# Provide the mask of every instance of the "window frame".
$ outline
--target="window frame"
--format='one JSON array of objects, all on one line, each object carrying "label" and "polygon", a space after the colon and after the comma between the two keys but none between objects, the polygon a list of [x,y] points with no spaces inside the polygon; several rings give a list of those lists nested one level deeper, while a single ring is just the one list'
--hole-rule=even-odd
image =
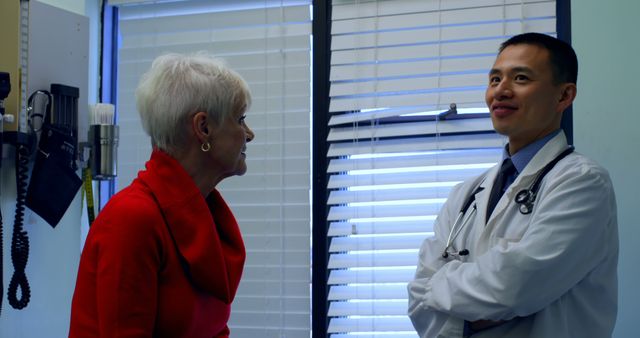
[{"label": "window frame", "polygon": [[[329,191],[327,187],[329,175],[326,170],[328,166],[327,152],[330,144],[327,140],[329,131],[328,122],[330,117],[329,110],[329,94],[330,82],[329,77],[331,65],[331,34],[332,0],[313,0],[313,49],[312,126],[313,133],[312,146],[312,175],[313,179],[312,186],[313,195],[312,202],[312,324],[312,338],[327,338],[329,322],[328,311],[329,302],[328,298],[329,288],[328,284],[329,274],[328,264],[329,260],[329,240],[327,235],[330,223],[327,219],[328,211],[327,199]],[[561,40],[571,44],[571,6],[570,1],[556,0],[556,35]],[[564,111],[561,126],[565,133],[569,144],[573,144],[573,110],[571,105]]]},{"label": "window frame", "polygon": [[[111,6],[107,0],[102,3],[101,18],[104,28],[102,34],[101,49],[102,47],[100,70],[100,101],[112,103],[117,106],[117,96],[119,52],[118,51],[120,42],[119,21],[120,5],[127,5],[128,3],[143,2],[138,0],[123,0],[115,1]],[[98,204],[101,209],[116,192],[116,180],[98,182],[98,193],[99,197]],[[304,285],[300,288],[310,293],[310,279],[307,278]],[[232,208],[235,207],[228,196],[224,198]],[[310,327],[311,323],[309,316],[303,317],[309,321],[307,325]],[[293,315],[293,311],[289,312],[282,311],[284,314]],[[245,262],[245,270],[244,274],[247,275],[247,262]],[[244,232],[245,245],[247,245],[247,236]],[[311,182],[307,179],[309,190],[311,187]],[[237,293],[235,302],[237,305],[239,293]],[[288,328],[300,329],[294,325]],[[311,219],[305,224],[310,226]],[[310,239],[308,234],[305,234],[305,238]],[[309,110],[305,110],[305,114],[309,114]],[[304,256],[308,254],[307,252],[299,256]],[[312,108],[308,104],[306,109]],[[309,122],[309,129],[313,123]],[[269,328],[266,325],[260,328]],[[310,75],[311,71],[304,73]],[[305,0],[305,6],[309,7]],[[302,328],[306,332],[306,326]],[[236,212],[235,216],[240,217]],[[299,257],[297,254],[292,257]],[[313,97],[310,93],[309,98]],[[232,317],[229,324],[231,325]]]}]

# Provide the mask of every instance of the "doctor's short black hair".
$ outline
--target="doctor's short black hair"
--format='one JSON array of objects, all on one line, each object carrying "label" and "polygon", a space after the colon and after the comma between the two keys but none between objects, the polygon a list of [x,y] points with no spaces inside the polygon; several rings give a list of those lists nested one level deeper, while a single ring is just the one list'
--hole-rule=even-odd
[{"label": "doctor's short black hair", "polygon": [[506,47],[521,44],[531,44],[540,46],[548,50],[550,55],[550,61],[554,77],[555,83],[577,83],[578,67],[578,62],[576,54],[572,46],[565,42],[554,37],[540,33],[530,32],[532,33],[525,33],[513,36],[501,44],[499,51],[500,54]]}]

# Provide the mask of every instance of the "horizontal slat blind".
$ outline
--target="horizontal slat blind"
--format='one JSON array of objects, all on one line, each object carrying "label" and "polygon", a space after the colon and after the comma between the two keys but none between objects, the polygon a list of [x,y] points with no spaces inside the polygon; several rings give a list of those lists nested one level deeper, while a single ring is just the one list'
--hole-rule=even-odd
[{"label": "horizontal slat blind", "polygon": [[[500,43],[512,35],[527,31],[555,34],[555,1],[475,0],[442,1],[406,0],[382,1],[352,0],[334,0],[332,12],[331,74],[328,167],[329,278],[329,331],[331,338],[364,337],[417,337],[407,316],[407,283],[413,278],[419,247],[425,238],[432,235],[434,220],[453,186],[485,171],[499,160],[505,139],[493,131],[484,99],[488,72],[495,58]],[[457,117],[445,119],[441,113],[449,110],[451,102],[456,104]],[[470,109],[478,115],[464,115]]]},{"label": "horizontal slat blind", "polygon": [[118,71],[118,107],[121,132],[118,190],[129,184],[148,158],[151,150],[148,137],[143,133],[135,106],[134,92],[140,77],[154,58],[164,52],[190,53],[204,50],[221,57],[248,82],[254,99],[246,120],[257,136],[247,147],[248,172],[242,177],[228,178],[218,186],[239,222],[247,250],[247,260],[238,293],[234,301],[229,324],[233,337],[309,337],[310,325],[310,52],[311,17],[310,1],[230,1],[213,0],[151,2],[120,0],[119,22],[120,36]]},{"label": "horizontal slat blind", "polygon": [[505,37],[525,31],[537,31],[551,34],[555,33],[555,1],[492,1],[488,0],[434,1],[401,0],[397,1],[334,1],[332,32],[331,112],[392,107],[397,111],[401,107],[411,108],[417,106],[426,111],[445,109],[452,102],[456,102],[460,108],[483,106],[483,95],[486,79],[486,70],[493,62],[496,50]]}]

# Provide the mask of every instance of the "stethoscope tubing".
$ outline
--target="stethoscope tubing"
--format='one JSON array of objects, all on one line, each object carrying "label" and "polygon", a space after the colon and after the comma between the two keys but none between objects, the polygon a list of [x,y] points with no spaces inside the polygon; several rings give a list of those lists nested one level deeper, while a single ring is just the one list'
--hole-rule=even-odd
[{"label": "stethoscope tubing", "polygon": [[[443,252],[442,257],[447,258],[450,253],[448,251],[452,246],[454,241],[464,227],[478,210],[475,203],[475,195],[484,189],[483,187],[479,186],[469,196],[463,205],[455,220],[451,230],[447,239],[446,245]],[[473,208],[471,212],[467,214],[467,212],[473,203]]]},{"label": "stethoscope tubing", "polygon": [[570,146],[566,149],[544,167],[542,171],[538,174],[533,182],[528,189],[524,189],[519,191],[514,199],[514,200],[519,206],[519,210],[521,214],[525,215],[531,213],[533,209],[533,205],[536,199],[542,180],[553,167],[561,160],[575,150],[573,146]]},{"label": "stethoscope tubing", "polygon": [[465,212],[468,210],[461,210],[455,220],[452,229],[449,234],[446,245],[444,250],[443,255],[448,254],[452,254],[447,251],[453,246],[453,242],[458,236],[461,231],[474,215],[477,211],[476,205],[474,204],[470,212]]},{"label": "stethoscope tubing", "polygon": [[[546,165],[536,177],[528,189],[524,189],[518,192],[514,200],[519,206],[520,213],[524,215],[532,213],[534,203],[542,180],[551,169],[562,159],[574,151],[574,147],[570,146],[552,160]],[[453,243],[465,226],[477,211],[477,206],[475,203],[475,195],[485,188],[478,186],[467,198],[454,222],[447,239],[446,245],[441,256],[445,259],[450,255],[455,255],[455,253],[450,253],[448,250],[453,247]],[[467,212],[473,203],[473,208],[470,213]]]}]

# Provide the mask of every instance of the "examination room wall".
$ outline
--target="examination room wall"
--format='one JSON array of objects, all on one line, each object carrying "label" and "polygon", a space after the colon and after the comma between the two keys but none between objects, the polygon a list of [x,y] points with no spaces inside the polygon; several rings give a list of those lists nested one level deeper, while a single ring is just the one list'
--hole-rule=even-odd
[{"label": "examination room wall", "polygon": [[[637,337],[637,322],[640,317],[640,268],[637,262],[640,255],[640,246],[636,241],[640,236],[639,217],[633,212],[637,207],[637,193],[640,189],[639,171],[640,163],[640,133],[636,130],[640,123],[639,109],[632,101],[639,91],[640,68],[634,64],[640,53],[640,40],[634,34],[638,31],[637,16],[640,11],[640,1],[634,0],[571,0],[572,40],[580,59],[579,93],[574,106],[574,140],[577,150],[595,159],[609,169],[616,190],[618,207],[618,220],[620,231],[619,298],[618,320],[613,338]],[[63,337],[68,327],[68,309],[38,306],[44,291],[39,289],[33,290],[34,304],[18,314],[12,313],[6,298],[6,290],[10,277],[8,250],[11,221],[7,220],[5,224],[5,290],[2,314],[0,318],[0,337]],[[91,26],[89,102],[95,102],[96,85],[97,43],[95,37],[98,22],[97,17],[99,0],[38,0],[77,13],[91,13]],[[34,284],[41,284],[49,277],[41,272],[31,271],[29,277],[35,279]],[[64,239],[72,246],[79,242],[75,233]],[[37,247],[32,247],[32,256],[42,255]],[[6,184],[2,187],[2,192],[12,191],[13,187]],[[67,263],[73,265],[73,271],[77,268],[77,259]],[[58,293],[71,294],[70,290],[54,290]],[[56,302],[68,307],[68,300]],[[39,321],[42,325],[33,325],[33,321]]]},{"label": "examination room wall", "polygon": [[619,306],[618,319],[614,334],[616,338],[637,337],[640,315],[640,268],[638,262],[640,255],[640,232],[638,212],[638,192],[640,188],[638,169],[640,165],[640,131],[640,113],[634,99],[638,97],[640,72],[637,64],[640,51],[640,40],[637,36],[640,4],[637,0],[575,0],[571,2],[572,40],[580,61],[580,71],[578,85],[578,96],[574,105],[573,123],[574,127],[574,140],[577,150],[590,156],[608,168],[616,190],[620,239],[619,284]]}]

